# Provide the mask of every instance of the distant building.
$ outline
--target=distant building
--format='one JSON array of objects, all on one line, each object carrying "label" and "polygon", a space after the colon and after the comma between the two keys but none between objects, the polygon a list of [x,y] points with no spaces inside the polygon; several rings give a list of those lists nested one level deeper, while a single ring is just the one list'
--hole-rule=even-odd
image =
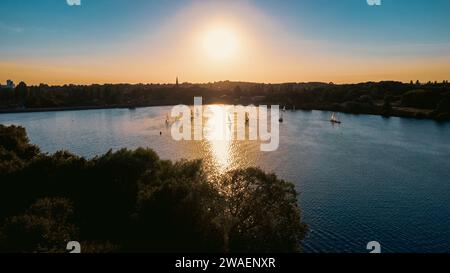
[{"label": "distant building", "polygon": [[1,85],[0,83],[0,87],[2,88],[13,89],[15,88],[15,85],[13,81],[11,80],[7,80],[6,85]]},{"label": "distant building", "polygon": [[15,85],[13,81],[11,80],[7,80],[6,88],[13,89],[15,88]]}]

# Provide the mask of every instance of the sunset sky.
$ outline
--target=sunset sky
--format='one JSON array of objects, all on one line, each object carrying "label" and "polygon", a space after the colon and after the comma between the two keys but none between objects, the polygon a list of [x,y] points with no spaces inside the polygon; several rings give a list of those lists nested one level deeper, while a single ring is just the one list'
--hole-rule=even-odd
[{"label": "sunset sky", "polygon": [[234,1],[120,0],[81,0],[82,6],[68,6],[65,0],[0,0],[0,80],[3,84],[8,79],[35,84],[43,83],[54,84],[74,83],[78,84],[127,82],[132,83],[159,83],[174,82],[177,75],[181,81],[196,82],[208,82],[228,80],[277,83],[281,82],[332,81],[337,83],[388,80],[410,81],[418,79],[422,81],[450,79],[450,0],[383,0],[381,6],[368,6],[365,0],[308,0],[276,1],[272,0]]}]

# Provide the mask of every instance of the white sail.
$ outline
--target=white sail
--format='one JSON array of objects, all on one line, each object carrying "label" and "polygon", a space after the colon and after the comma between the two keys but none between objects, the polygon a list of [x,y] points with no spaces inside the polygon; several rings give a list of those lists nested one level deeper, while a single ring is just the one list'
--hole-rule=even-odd
[{"label": "white sail", "polygon": [[336,113],[333,113],[330,120],[332,123],[341,123],[338,119]]},{"label": "white sail", "polygon": [[333,113],[331,117],[330,121],[338,123],[339,121],[337,118],[337,117],[336,113]]}]

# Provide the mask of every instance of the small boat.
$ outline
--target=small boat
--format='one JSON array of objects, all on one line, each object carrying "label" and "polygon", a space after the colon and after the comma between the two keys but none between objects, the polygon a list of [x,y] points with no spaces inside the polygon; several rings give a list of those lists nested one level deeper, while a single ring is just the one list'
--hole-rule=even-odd
[{"label": "small boat", "polygon": [[331,117],[330,122],[334,124],[341,124],[341,121],[338,120],[336,114],[337,113],[333,113]]},{"label": "small boat", "polygon": [[165,123],[167,127],[170,123],[170,120],[169,115],[166,115]]}]

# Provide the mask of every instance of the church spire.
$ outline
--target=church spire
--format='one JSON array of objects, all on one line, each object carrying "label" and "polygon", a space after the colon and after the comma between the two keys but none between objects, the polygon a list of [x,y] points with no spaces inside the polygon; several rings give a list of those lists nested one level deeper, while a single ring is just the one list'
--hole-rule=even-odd
[{"label": "church spire", "polygon": [[180,86],[179,85],[179,80],[177,75],[176,80],[176,87]]}]

